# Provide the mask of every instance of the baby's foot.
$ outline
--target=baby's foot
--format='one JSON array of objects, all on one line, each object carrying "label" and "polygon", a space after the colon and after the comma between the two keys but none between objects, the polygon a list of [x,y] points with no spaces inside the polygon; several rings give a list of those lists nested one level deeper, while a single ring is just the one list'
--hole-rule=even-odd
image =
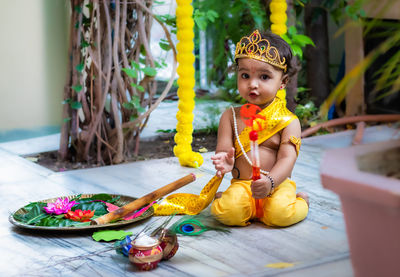
[{"label": "baby's foot", "polygon": [[217,199],[221,197],[222,196],[222,192],[218,192],[215,194],[215,198],[213,199]]},{"label": "baby's foot", "polygon": [[308,206],[309,206],[309,197],[307,193],[303,192],[300,192],[296,194],[296,197],[299,197],[305,200]]}]

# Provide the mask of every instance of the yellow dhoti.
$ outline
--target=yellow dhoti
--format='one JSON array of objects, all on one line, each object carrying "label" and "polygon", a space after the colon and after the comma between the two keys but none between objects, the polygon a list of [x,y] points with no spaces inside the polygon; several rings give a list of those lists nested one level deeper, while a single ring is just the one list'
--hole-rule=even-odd
[{"label": "yellow dhoti", "polygon": [[[279,185],[271,196],[262,199],[262,205],[264,214],[260,221],[269,226],[276,226],[283,227],[292,225],[301,221],[307,216],[308,210],[308,206],[305,200],[299,197],[296,198],[296,185],[294,181],[287,179]],[[221,222],[226,225],[237,226],[245,226],[250,224],[250,220],[255,218],[256,211],[255,204],[255,200],[252,196],[250,185],[252,181],[248,180],[232,179],[230,187],[222,194],[221,198],[216,199],[212,204],[211,209],[212,214]]]}]

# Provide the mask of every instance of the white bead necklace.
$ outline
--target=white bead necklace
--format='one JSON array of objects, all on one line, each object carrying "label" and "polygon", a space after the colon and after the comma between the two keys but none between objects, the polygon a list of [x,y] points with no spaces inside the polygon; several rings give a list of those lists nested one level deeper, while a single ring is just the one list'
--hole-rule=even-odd
[{"label": "white bead necklace", "polygon": [[[252,163],[244,149],[243,145],[241,143],[240,139],[239,139],[237,123],[236,119],[236,115],[233,106],[231,106],[232,111],[233,115],[234,128],[235,134],[236,139],[241,149],[244,156],[248,163],[252,166]],[[260,169],[260,172],[265,175],[267,175],[270,173],[264,170]]]}]

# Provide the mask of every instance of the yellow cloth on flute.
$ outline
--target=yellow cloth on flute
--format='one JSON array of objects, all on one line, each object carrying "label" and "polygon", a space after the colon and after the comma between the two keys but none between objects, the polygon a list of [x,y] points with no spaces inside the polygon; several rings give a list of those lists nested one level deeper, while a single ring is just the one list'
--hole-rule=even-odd
[{"label": "yellow cloth on flute", "polygon": [[170,195],[163,200],[160,204],[155,204],[154,207],[155,211],[155,215],[159,216],[163,216],[175,214],[182,214],[195,215],[199,213],[209,205],[213,199],[220,184],[223,179],[216,176],[214,176],[207,184],[202,190],[199,195],[192,194],[186,193],[178,193]]},{"label": "yellow cloth on flute", "polygon": [[[258,143],[260,144],[268,139],[281,130],[286,127],[297,117],[291,112],[286,108],[286,102],[279,97],[275,97],[274,101],[260,112],[259,115],[265,116],[266,120],[260,119],[256,119],[257,122],[261,124],[261,131],[258,131]],[[246,127],[239,135],[240,142],[242,143],[243,147],[246,152],[250,151],[250,145],[249,132],[253,129],[250,127]],[[236,139],[235,141],[235,158],[239,157],[243,154],[241,149]]]},{"label": "yellow cloth on flute", "polygon": [[[256,209],[255,206],[255,200],[252,196],[251,189],[251,180],[232,179],[230,187],[222,194],[221,198],[216,199],[212,204],[211,209],[212,214],[223,224],[233,226],[245,226],[250,224],[250,220],[255,218]],[[296,185],[294,181],[287,179],[279,185],[271,196],[262,199],[262,205],[264,214],[260,221],[269,226],[276,226],[283,227],[292,225],[301,221],[308,215],[308,206],[305,200],[299,197],[296,198]]]}]

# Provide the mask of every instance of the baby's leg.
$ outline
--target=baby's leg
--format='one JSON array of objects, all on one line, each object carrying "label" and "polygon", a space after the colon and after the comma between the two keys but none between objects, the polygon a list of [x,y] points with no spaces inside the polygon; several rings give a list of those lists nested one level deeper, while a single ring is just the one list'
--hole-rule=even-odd
[{"label": "baby's leg", "polygon": [[297,197],[296,192],[296,185],[294,181],[288,179],[281,183],[271,197],[266,198],[264,201],[264,216],[262,220],[266,225],[273,226],[278,226],[283,227],[292,225],[301,221],[307,216],[308,210],[308,205],[306,201],[303,197]]},{"label": "baby's leg", "polygon": [[231,185],[220,197],[215,199],[211,207],[211,213],[222,223],[226,225],[235,226],[245,226],[251,223],[247,222],[252,218],[254,211],[254,200],[252,200],[250,188],[250,182],[242,181],[234,181]]}]

